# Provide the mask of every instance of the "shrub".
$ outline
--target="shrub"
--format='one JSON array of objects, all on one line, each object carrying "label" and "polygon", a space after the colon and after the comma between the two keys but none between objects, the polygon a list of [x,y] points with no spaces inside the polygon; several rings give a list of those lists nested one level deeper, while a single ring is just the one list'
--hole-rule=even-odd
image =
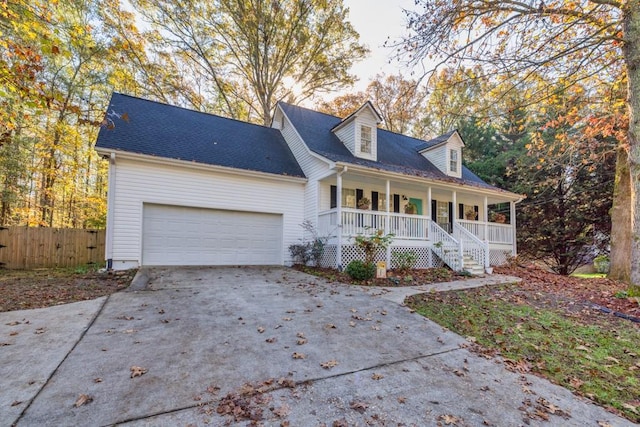
[{"label": "shrub", "polygon": [[372,263],[368,263],[358,260],[354,260],[349,263],[346,268],[345,271],[352,279],[357,280],[367,280],[371,279],[375,276],[376,270],[376,266]]},{"label": "shrub", "polygon": [[594,259],[593,264],[596,271],[596,272],[601,273],[607,273],[609,272],[610,262],[609,257],[605,255],[599,255]]},{"label": "shrub", "polygon": [[355,245],[364,252],[365,259],[365,263],[373,264],[375,256],[378,251],[385,250],[391,243],[393,239],[393,234],[383,235],[384,231],[382,230],[376,230],[373,235],[357,235],[355,238]]},{"label": "shrub", "polygon": [[402,272],[405,272],[410,269],[414,268],[417,261],[417,254],[413,251],[406,252],[392,252],[392,263],[395,267],[397,269]]},{"label": "shrub", "polygon": [[308,265],[310,261],[316,266],[320,266],[320,261],[323,255],[326,242],[327,242],[328,238],[319,236],[313,224],[306,219],[301,225],[307,234],[311,235],[312,240],[301,239],[301,243],[289,245],[289,251],[293,260],[297,264]]}]

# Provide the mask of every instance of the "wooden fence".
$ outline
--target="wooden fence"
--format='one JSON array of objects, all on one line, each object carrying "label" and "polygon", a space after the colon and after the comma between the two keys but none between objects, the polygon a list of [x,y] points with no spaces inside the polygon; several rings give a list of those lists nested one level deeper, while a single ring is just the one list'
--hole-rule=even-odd
[{"label": "wooden fence", "polygon": [[105,230],[85,229],[73,229],[22,227],[0,227],[0,268],[15,269],[25,269],[55,267],[73,267],[92,263],[100,265],[104,263]]}]

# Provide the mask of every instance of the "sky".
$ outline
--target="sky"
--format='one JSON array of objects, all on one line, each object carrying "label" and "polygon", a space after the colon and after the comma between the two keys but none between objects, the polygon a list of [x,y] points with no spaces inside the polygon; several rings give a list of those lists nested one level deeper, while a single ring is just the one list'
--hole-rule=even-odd
[{"label": "sky", "polygon": [[411,71],[405,68],[396,60],[389,63],[389,57],[393,50],[383,47],[384,42],[389,38],[396,39],[406,33],[406,24],[405,15],[402,11],[403,8],[411,10],[415,8],[415,0],[343,0],[344,4],[350,9],[349,20],[360,35],[360,42],[368,46],[371,52],[369,58],[353,66],[351,72],[359,77],[359,81],[355,85],[354,91],[364,90],[372,78],[378,73],[395,74],[400,73],[408,76]]}]

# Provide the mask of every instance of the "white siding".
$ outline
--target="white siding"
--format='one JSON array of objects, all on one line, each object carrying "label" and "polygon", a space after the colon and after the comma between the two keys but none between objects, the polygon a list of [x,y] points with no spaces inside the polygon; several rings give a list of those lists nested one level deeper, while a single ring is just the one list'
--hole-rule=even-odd
[{"label": "white siding", "polygon": [[113,267],[117,269],[137,267],[141,261],[142,221],[143,203],[235,210],[250,212],[263,212],[283,215],[283,238],[282,257],[286,264],[290,262],[288,246],[298,241],[302,234],[299,224],[303,221],[303,211],[304,183],[292,183],[266,177],[248,177],[228,174],[221,172],[192,169],[178,166],[147,163],[139,160],[135,161],[118,157],[116,161],[116,192],[113,206],[109,206],[109,212],[113,220]]},{"label": "white siding", "polygon": [[[460,178],[462,177],[462,149],[464,145],[461,139],[457,133],[454,133],[445,143],[423,153],[421,154],[442,172],[449,176]],[[450,169],[450,154],[451,150],[455,150],[457,153],[457,171],[453,172]]]},{"label": "white siding", "polygon": [[441,171],[447,175],[448,162],[447,147],[446,143],[442,145],[437,147],[422,154],[431,162],[431,163]]},{"label": "white siding", "polygon": [[285,126],[281,131],[284,138],[308,180],[305,187],[304,200],[304,219],[310,221],[314,224],[317,224],[318,203],[319,197],[318,190],[319,186],[318,179],[328,173],[329,164],[312,155],[307,147],[286,117],[285,118]]},{"label": "white siding", "polygon": [[336,136],[338,137],[354,156],[357,155],[356,150],[356,131],[354,122],[352,122],[339,129],[335,132]]}]

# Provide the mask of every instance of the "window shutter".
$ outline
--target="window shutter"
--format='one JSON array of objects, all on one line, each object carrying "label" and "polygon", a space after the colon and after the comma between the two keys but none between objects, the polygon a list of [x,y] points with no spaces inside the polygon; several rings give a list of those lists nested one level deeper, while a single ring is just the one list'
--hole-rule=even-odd
[{"label": "window shutter", "polygon": [[379,193],[375,191],[372,191],[371,196],[371,209],[374,211],[378,211],[379,197]]},{"label": "window shutter", "polygon": [[437,201],[434,199],[432,199],[431,204],[431,217],[432,221],[437,221]]},{"label": "window shutter", "polygon": [[454,217],[453,208],[453,203],[451,202],[449,202],[449,224],[453,225],[453,215]]},{"label": "window shutter", "polygon": [[393,212],[395,213],[399,213],[400,211],[400,195],[396,194],[394,194],[393,197]]},{"label": "window shutter", "polygon": [[465,219],[464,204],[460,203],[459,202],[458,211],[458,218],[461,219]]},{"label": "window shutter", "polygon": [[364,193],[362,189],[356,189],[356,207],[357,207],[364,195]]},{"label": "window shutter", "polygon": [[337,188],[335,185],[331,185],[330,190],[330,209],[336,208],[337,206]]},{"label": "window shutter", "polygon": [[474,204],[475,220],[479,220],[479,206],[475,205]]}]

